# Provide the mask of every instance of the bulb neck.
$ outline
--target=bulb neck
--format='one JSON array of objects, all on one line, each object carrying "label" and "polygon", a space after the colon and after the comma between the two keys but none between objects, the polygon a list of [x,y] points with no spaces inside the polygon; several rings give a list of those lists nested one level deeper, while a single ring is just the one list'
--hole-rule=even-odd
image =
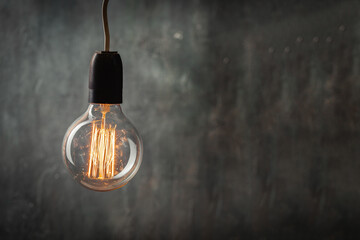
[{"label": "bulb neck", "polygon": [[120,104],[104,104],[90,103],[88,109],[87,108],[87,112],[91,117],[97,119],[101,119],[105,113],[106,116],[113,115],[123,115],[123,112]]},{"label": "bulb neck", "polygon": [[120,55],[116,52],[103,52],[97,52],[93,55],[90,66],[89,87],[89,103],[100,104],[118,104],[122,103],[123,77],[123,70],[122,61]]},{"label": "bulb neck", "polygon": [[89,110],[93,112],[94,111],[100,112],[104,110],[104,109],[108,109],[110,111],[120,111],[122,112],[121,104],[104,104],[90,103],[88,109]]}]

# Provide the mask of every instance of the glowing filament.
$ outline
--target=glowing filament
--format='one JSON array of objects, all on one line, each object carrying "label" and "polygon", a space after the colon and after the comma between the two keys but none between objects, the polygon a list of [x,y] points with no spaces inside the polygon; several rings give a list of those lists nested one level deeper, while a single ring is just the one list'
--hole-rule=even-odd
[{"label": "glowing filament", "polygon": [[105,116],[106,112],[103,112],[102,122],[100,129],[94,122],[92,128],[91,146],[90,153],[88,175],[88,177],[93,178],[102,179],[107,178],[111,178],[114,176],[115,160],[115,132],[116,124],[113,128],[110,124],[110,126],[106,128],[105,125]]}]

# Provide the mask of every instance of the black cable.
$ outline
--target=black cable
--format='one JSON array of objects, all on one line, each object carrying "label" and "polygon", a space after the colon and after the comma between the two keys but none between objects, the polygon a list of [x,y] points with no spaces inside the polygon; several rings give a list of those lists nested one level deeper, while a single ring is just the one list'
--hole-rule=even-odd
[{"label": "black cable", "polygon": [[107,8],[109,0],[105,0],[103,1],[102,10],[103,25],[104,33],[104,50],[108,52],[110,48],[110,36],[108,23]]}]

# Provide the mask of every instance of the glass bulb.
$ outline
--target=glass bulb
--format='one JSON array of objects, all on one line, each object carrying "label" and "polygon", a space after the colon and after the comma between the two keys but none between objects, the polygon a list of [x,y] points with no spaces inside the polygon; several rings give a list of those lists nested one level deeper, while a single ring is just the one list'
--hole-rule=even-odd
[{"label": "glass bulb", "polygon": [[70,126],[64,138],[62,150],[65,164],[76,181],[85,187],[97,191],[110,191],[121,187],[125,185],[134,177],[140,166],[142,159],[143,148],[141,138],[136,129],[123,113],[120,104],[90,104],[86,112]]}]

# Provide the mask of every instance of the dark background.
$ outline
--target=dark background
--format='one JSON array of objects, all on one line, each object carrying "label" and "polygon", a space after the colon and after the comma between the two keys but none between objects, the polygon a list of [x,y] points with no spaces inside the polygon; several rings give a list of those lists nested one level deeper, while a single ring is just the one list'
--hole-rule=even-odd
[{"label": "dark background", "polygon": [[89,59],[96,50],[102,50],[101,1],[61,0],[0,0],[0,239],[304,239],[360,239],[360,31],[360,1],[305,1],[285,0],[255,1],[195,0],[191,1],[141,0],[109,1],[111,49],[121,52],[124,64],[124,111],[137,127],[145,142],[143,163],[136,177],[122,189],[106,193],[91,192],[74,182],[62,162],[61,145],[66,129],[87,107]]}]

